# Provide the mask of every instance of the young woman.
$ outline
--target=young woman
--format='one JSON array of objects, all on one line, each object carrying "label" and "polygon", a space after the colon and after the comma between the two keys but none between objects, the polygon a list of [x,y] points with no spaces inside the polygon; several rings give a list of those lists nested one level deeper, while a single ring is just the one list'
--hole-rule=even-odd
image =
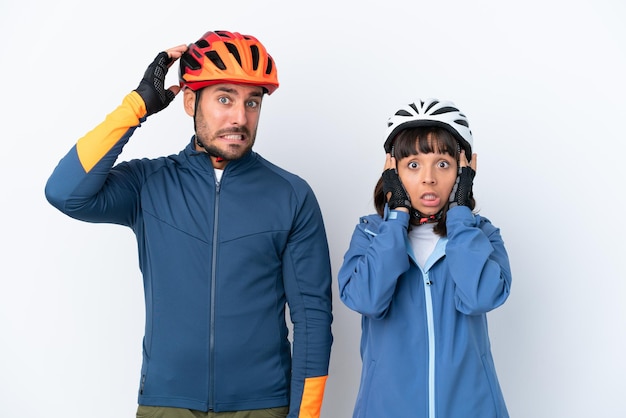
[{"label": "young woman", "polygon": [[400,109],[389,120],[384,147],[387,154],[383,173],[375,188],[374,200],[377,213],[362,217],[355,230],[338,276],[341,299],[346,306],[362,315],[361,357],[363,366],[359,391],[353,417],[358,418],[469,418],[508,417],[490,349],[486,313],[506,302],[510,290],[511,278],[508,256],[499,231],[489,220],[473,212],[475,205],[472,188],[476,167],[476,155],[472,153],[472,136],[467,119],[453,103],[430,99],[421,100]]}]

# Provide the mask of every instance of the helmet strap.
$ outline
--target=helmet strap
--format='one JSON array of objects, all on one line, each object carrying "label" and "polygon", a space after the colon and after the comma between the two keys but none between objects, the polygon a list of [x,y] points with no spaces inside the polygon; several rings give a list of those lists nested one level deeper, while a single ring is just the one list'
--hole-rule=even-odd
[{"label": "helmet strap", "polygon": [[195,142],[199,147],[203,148],[208,155],[215,158],[217,162],[221,162],[225,160],[223,157],[216,155],[205,147],[199,139],[197,134],[196,125],[196,118],[201,91],[205,88],[200,88],[202,89],[197,90],[195,95],[194,112],[193,118],[194,124]]},{"label": "helmet strap", "polygon": [[196,117],[198,109],[199,102],[201,93],[203,89],[203,88],[200,89],[196,91],[195,92],[194,112],[193,116],[194,128],[194,134],[196,131]]},{"label": "helmet strap", "polygon": [[411,212],[411,216],[414,218],[418,219],[420,225],[431,222],[437,222],[442,218],[444,211],[443,209],[438,212],[437,214],[431,215],[425,215],[420,213],[417,209],[413,208],[412,208]]},{"label": "helmet strap", "polygon": [[194,137],[196,145],[206,150],[204,151],[208,153],[209,153],[199,139],[197,133],[196,117],[197,115],[200,96],[202,89],[198,89],[200,90],[195,91],[194,114],[193,112],[194,136]]}]

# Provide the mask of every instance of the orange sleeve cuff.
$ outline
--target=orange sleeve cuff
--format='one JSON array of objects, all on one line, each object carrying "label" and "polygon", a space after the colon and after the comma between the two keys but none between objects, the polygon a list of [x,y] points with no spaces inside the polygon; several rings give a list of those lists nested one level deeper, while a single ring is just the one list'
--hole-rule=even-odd
[{"label": "orange sleeve cuff", "polygon": [[321,412],[321,408],[324,395],[325,386],[328,376],[318,376],[320,377],[305,378],[304,389],[300,409],[299,418],[319,418]]}]

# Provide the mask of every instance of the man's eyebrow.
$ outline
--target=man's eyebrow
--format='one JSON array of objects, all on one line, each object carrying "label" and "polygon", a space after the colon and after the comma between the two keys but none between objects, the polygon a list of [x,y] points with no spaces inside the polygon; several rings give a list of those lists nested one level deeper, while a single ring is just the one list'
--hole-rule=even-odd
[{"label": "man's eyebrow", "polygon": [[[237,90],[231,87],[223,86],[218,86],[216,90],[236,95],[238,95],[238,94]],[[262,97],[263,95],[263,91],[261,87],[260,90],[258,90],[250,94],[250,97]]]},{"label": "man's eyebrow", "polygon": [[222,86],[218,86],[216,90],[225,92],[233,94],[234,93],[236,93],[236,90],[233,88]]}]

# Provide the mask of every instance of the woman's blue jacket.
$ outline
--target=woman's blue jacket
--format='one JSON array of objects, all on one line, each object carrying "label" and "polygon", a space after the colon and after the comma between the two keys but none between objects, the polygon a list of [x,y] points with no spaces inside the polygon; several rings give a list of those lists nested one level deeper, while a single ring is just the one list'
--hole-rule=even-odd
[{"label": "woman's blue jacket", "polygon": [[377,215],[363,216],[355,229],[338,276],[340,296],[345,305],[362,315],[362,338],[361,342],[362,374],[354,414],[354,418],[496,418],[509,417],[496,373],[490,347],[486,313],[505,302],[510,292],[511,275],[507,253],[499,230],[485,218],[472,213],[469,208],[458,206],[447,211],[447,237],[440,239],[423,269],[416,262],[407,236],[408,214],[398,211],[387,211],[384,219]]}]

